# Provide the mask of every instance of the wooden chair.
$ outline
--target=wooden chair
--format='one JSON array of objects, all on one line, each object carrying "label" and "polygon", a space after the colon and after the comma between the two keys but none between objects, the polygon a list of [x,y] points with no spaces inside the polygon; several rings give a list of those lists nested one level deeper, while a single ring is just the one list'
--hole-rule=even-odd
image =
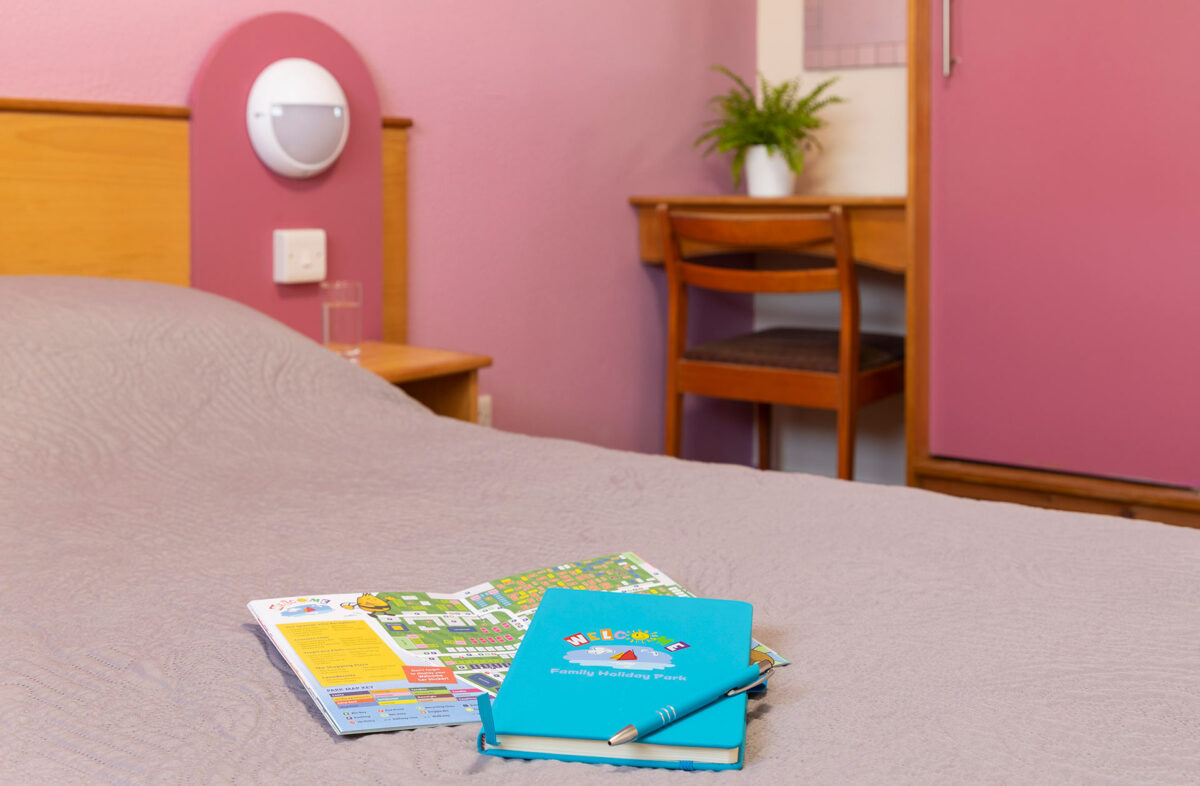
[{"label": "wooden chair", "polygon": [[[683,393],[756,402],[760,468],[770,467],[770,404],[828,409],[837,411],[838,478],[853,478],[856,414],[858,407],[903,390],[904,336],[860,333],[858,282],[844,215],[840,207],[817,213],[750,215],[672,211],[662,204],[657,209],[664,246],[668,288],[668,326],[665,453],[680,456]],[[839,290],[841,294],[840,330],[777,328],[686,347],[688,287],[743,293],[803,293]],[[834,259],[806,256],[807,267],[780,269],[743,269],[708,265],[684,259],[680,247],[751,252],[768,251],[811,254],[813,247],[833,242]]]}]

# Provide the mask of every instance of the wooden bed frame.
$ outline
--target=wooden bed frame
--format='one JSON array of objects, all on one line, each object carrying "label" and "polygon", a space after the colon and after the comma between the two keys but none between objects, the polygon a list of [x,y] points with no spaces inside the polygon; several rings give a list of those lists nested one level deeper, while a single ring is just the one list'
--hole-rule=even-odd
[{"label": "wooden bed frame", "polygon": [[[0,270],[0,274],[55,274],[148,280],[183,286],[190,286],[188,140],[190,111],[185,107],[0,99]],[[383,225],[383,340],[403,344],[407,335],[407,129],[413,124],[406,118],[384,118],[382,135]]]}]

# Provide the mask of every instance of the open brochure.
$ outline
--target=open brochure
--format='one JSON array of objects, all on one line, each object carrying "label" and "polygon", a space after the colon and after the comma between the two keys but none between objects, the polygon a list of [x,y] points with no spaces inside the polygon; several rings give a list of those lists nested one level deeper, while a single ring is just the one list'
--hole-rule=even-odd
[{"label": "open brochure", "polygon": [[[496,694],[545,589],[553,587],[692,597],[688,591],[635,554],[629,552],[521,573],[448,594],[413,591],[381,591],[256,600],[247,606],[339,735],[479,721],[476,701],[482,692]],[[789,661],[752,639],[752,648],[783,665]]]}]

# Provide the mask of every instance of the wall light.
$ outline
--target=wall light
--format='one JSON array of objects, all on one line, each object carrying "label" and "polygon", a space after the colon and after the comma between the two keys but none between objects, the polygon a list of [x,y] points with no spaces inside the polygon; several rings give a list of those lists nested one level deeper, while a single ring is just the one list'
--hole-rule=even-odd
[{"label": "wall light", "polygon": [[346,97],[340,85],[330,72],[315,62],[301,58],[286,58],[272,63],[261,72],[252,86],[247,104],[247,127],[252,145],[260,160],[272,171],[290,178],[308,178],[323,172],[334,163],[344,148],[348,136],[350,119]]}]

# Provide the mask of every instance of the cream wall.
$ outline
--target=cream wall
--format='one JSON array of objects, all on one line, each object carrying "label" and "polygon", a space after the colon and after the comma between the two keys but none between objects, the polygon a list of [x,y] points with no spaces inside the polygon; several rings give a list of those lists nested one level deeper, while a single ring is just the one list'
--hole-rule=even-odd
[{"label": "cream wall", "polygon": [[846,99],[845,103],[830,106],[823,115],[829,125],[820,134],[823,149],[812,156],[797,186],[799,192],[863,195],[901,195],[905,193],[907,172],[907,76],[905,67],[899,66],[805,72],[803,38],[804,0],[758,0],[758,70],[769,80],[774,82],[800,76],[804,87],[810,88],[829,77],[839,78],[832,91]]},{"label": "cream wall", "polygon": [[[823,149],[810,155],[797,185],[798,192],[858,195],[903,195],[907,187],[907,74],[904,66],[805,72],[803,40],[804,0],[758,0],[758,69],[772,82],[799,76],[807,89],[832,76],[839,77],[832,91],[846,99],[845,103],[830,106],[823,115],[828,125],[819,133]],[[836,475],[836,425],[834,413],[781,407],[775,410],[776,468],[829,476]],[[857,444],[856,479],[889,484],[905,484],[904,406],[900,395],[861,409]],[[860,268],[863,330],[903,334],[905,327],[903,278]],[[836,296],[757,296],[755,303],[755,325],[759,329],[787,323],[836,327],[839,312]]]}]

